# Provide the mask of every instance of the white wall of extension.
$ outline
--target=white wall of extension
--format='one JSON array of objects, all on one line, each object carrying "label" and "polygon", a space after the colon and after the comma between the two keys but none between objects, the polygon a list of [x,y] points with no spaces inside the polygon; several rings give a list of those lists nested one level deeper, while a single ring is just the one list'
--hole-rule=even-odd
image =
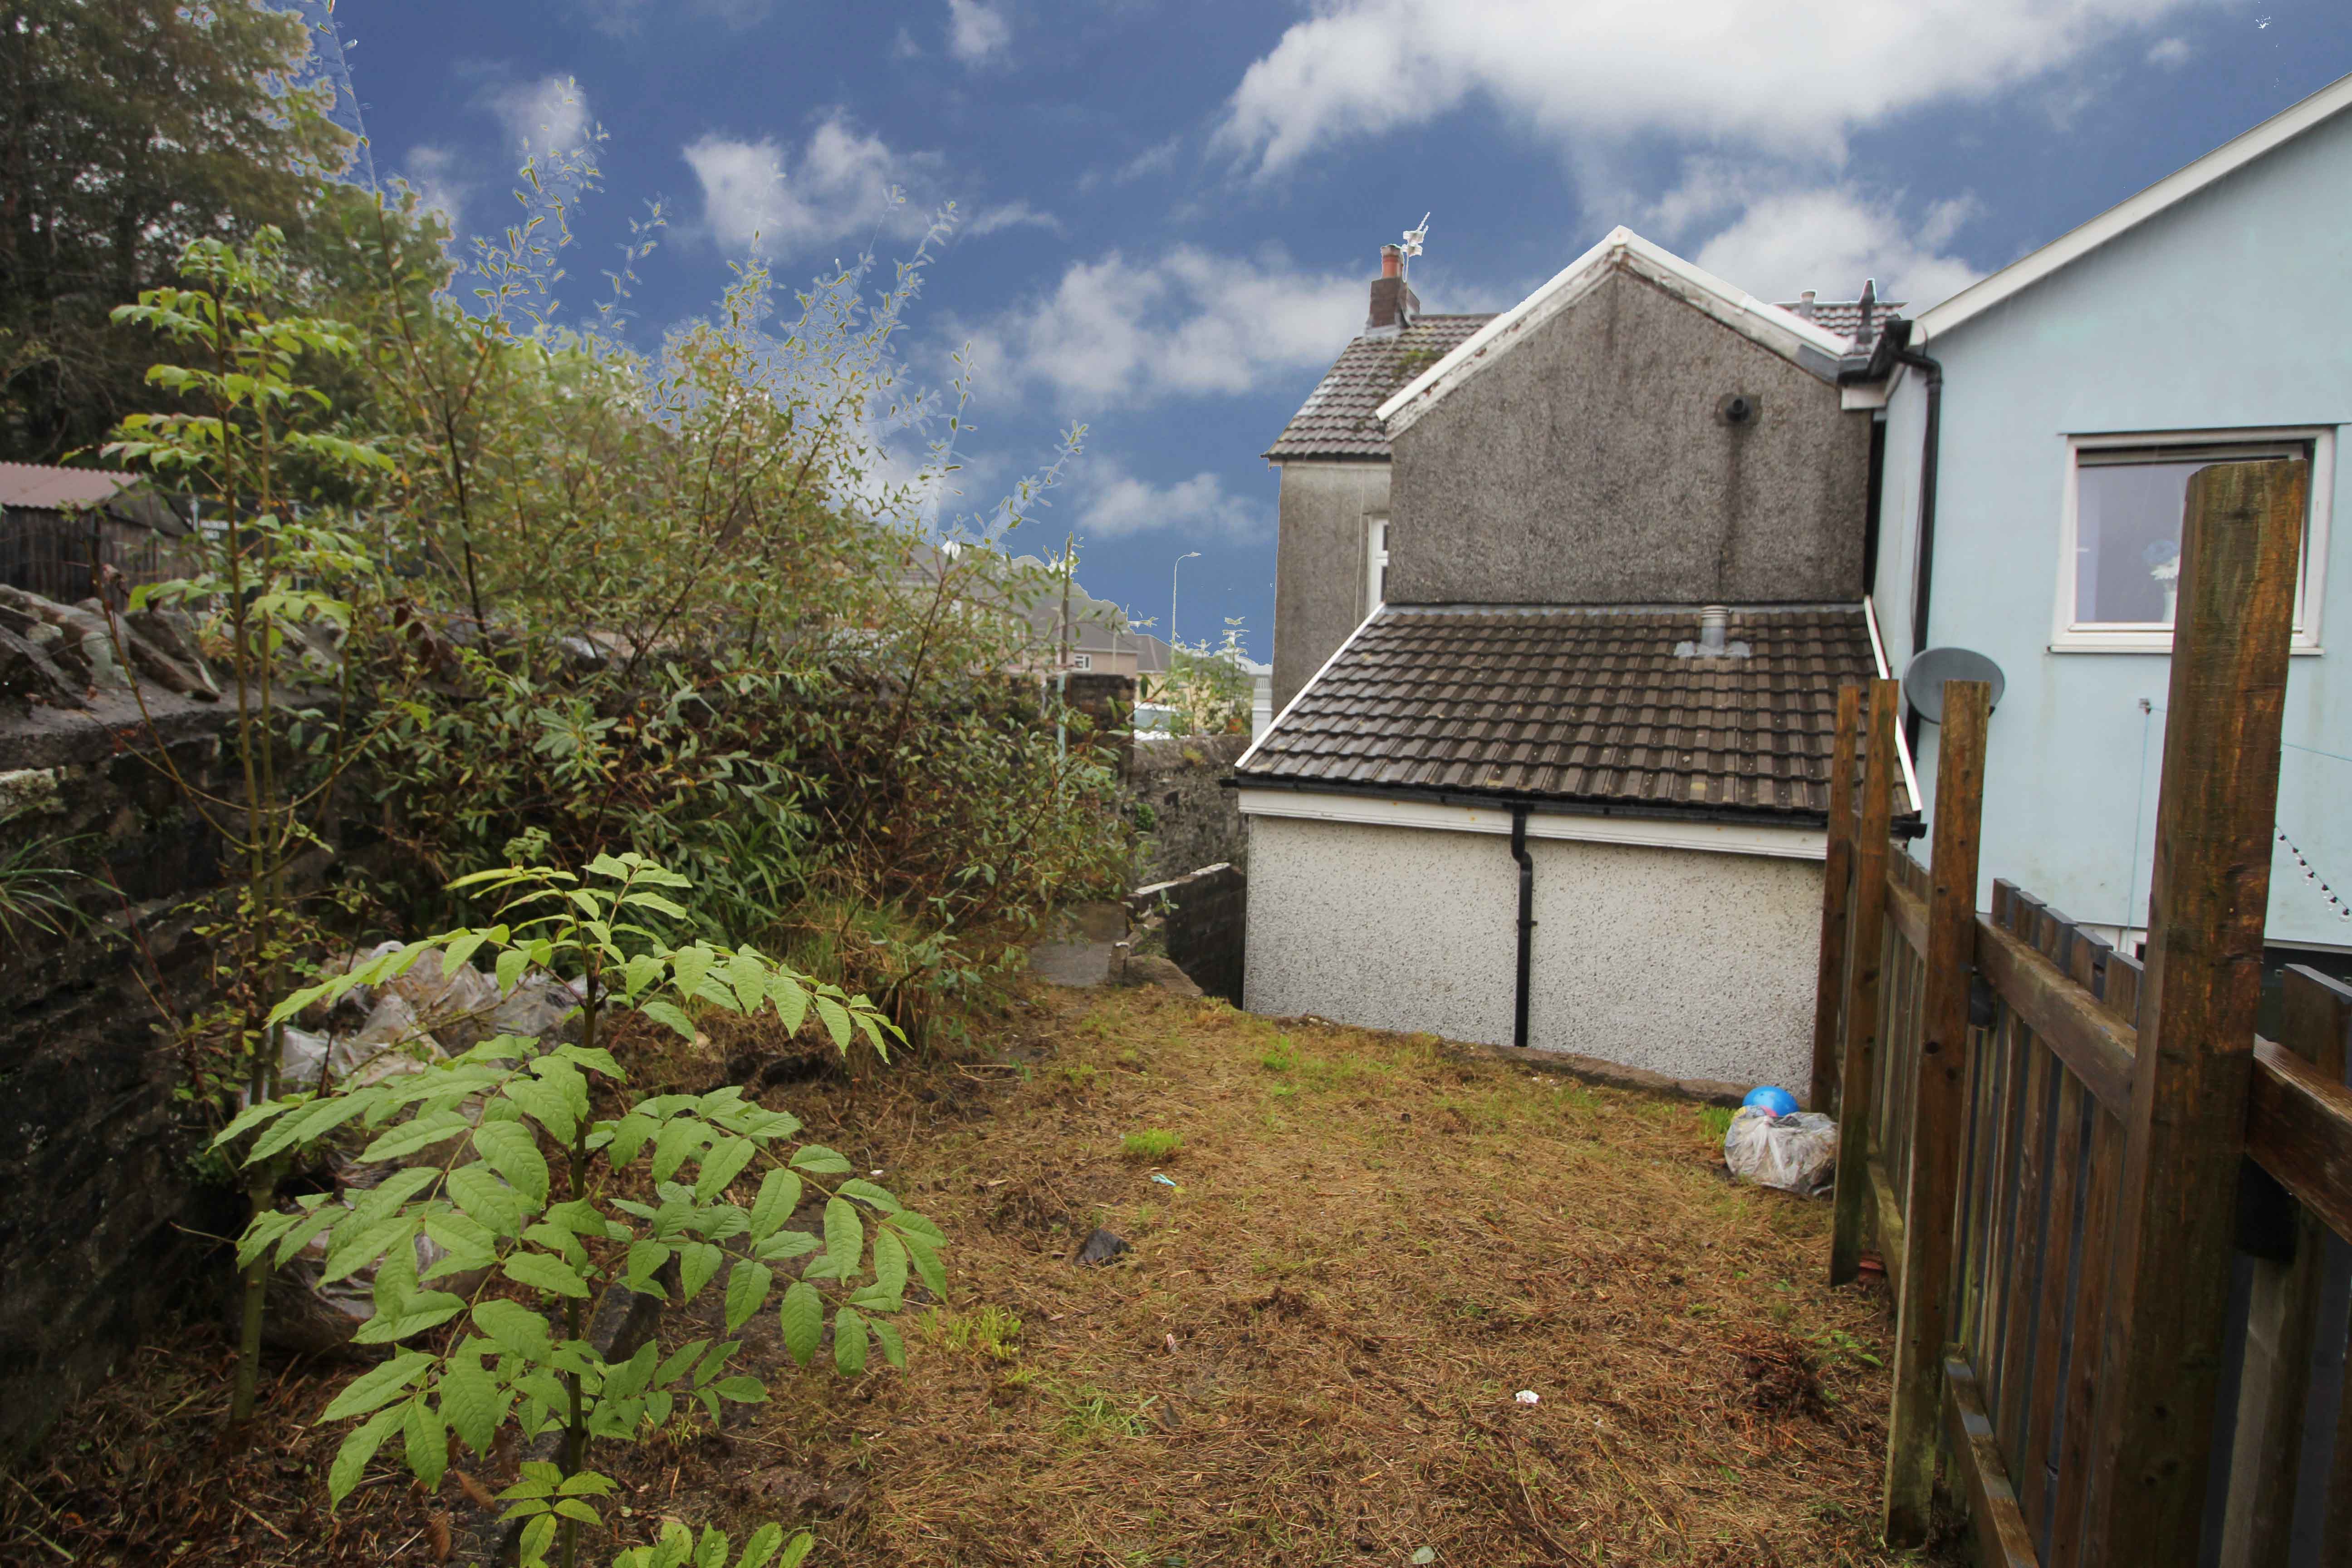
[{"label": "white wall of extension", "polygon": [[[1821,894],[1821,863],[1813,858],[1530,837],[1535,884],[1529,1043],[1688,1079],[1779,1083],[1801,1093],[1809,1076]],[[1252,814],[1245,999],[1250,1011],[1275,1016],[1314,1014],[1338,1022],[1487,1044],[1511,1042],[1518,875],[1505,835]],[[1565,818],[1537,818],[1538,830],[1557,830]]]}]

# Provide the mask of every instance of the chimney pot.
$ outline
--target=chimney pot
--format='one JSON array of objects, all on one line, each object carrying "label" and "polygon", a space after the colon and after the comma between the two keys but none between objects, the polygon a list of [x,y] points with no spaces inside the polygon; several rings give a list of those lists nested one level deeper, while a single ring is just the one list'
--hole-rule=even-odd
[{"label": "chimney pot", "polygon": [[1401,245],[1388,244],[1381,247],[1381,278],[1386,279],[1396,279],[1402,277],[1402,256]]},{"label": "chimney pot", "polygon": [[1723,657],[1727,651],[1728,608],[1722,605],[1706,605],[1699,611],[1698,657]]},{"label": "chimney pot", "polygon": [[1799,302],[1794,310],[1795,314],[1808,321],[1814,320],[1816,315],[1815,303],[1818,293],[1815,289],[1808,289],[1801,291]]}]

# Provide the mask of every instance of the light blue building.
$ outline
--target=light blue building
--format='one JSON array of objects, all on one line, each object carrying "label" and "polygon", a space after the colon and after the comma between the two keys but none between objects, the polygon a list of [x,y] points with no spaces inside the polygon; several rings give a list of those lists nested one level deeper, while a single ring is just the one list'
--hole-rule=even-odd
[{"label": "light blue building", "polygon": [[[1982,837],[1985,877],[2003,877],[2127,945],[2143,940],[2168,686],[2171,585],[2186,477],[2212,460],[2290,454],[2310,460],[2313,482],[2294,658],[2290,662],[2268,932],[2273,946],[2352,955],[2352,562],[2330,534],[2352,532],[2352,488],[2338,459],[2341,435],[2352,416],[2352,78],[2347,78],[1916,319],[1907,346],[1941,366],[1940,419],[1928,525],[1922,523],[1931,375],[1916,365],[1846,388],[1847,405],[1885,408],[1872,573],[1874,608],[1890,660],[1898,670],[1923,647],[1962,647],[1990,657],[2005,671],[2007,689],[1992,721]],[[1922,794],[1933,803],[1937,727],[1912,720]]]}]

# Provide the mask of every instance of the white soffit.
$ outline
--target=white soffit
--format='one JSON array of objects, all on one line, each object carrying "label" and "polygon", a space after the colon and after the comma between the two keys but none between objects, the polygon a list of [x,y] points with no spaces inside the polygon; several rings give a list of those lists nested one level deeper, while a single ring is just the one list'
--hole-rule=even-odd
[{"label": "white soffit", "polygon": [[1523,339],[1528,330],[1571,308],[1621,267],[1652,282],[1780,356],[1802,364],[1801,351],[1810,349],[1833,362],[1851,349],[1849,339],[1743,291],[1621,226],[1525,300],[1496,316],[1377,409],[1391,436],[1408,427],[1444,395]]},{"label": "white soffit", "polygon": [[[1527,829],[1528,837],[1814,860],[1825,859],[1826,831],[1759,824],[1657,817],[1529,812]],[[1507,808],[1457,805],[1425,800],[1334,792],[1254,789],[1244,784],[1237,791],[1239,810],[1245,816],[1508,836],[1512,829],[1512,813]]]},{"label": "white soffit", "polygon": [[2352,107],[2352,76],[2346,76],[2010,266],[1981,279],[1918,317],[1914,338],[1915,348],[2007,300],[2216,182]]}]

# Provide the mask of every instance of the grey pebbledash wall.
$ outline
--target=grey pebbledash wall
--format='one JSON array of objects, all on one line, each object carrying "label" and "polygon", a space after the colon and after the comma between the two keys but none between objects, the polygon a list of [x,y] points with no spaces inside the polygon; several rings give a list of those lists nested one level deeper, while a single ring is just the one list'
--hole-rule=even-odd
[{"label": "grey pebbledash wall", "polygon": [[1137,739],[1128,782],[1134,805],[1150,808],[1142,857],[1131,882],[1137,886],[1168,880],[1215,863],[1225,862],[1246,868],[1247,840],[1234,792],[1221,784],[1250,742],[1247,735]]},{"label": "grey pebbledash wall", "polygon": [[[1451,392],[1392,439],[1387,600],[1402,604],[1748,604],[1860,599],[1871,415],[1842,411],[1839,389],[1642,279],[1621,272]],[[1751,399],[1755,417],[1737,424],[1724,416],[1724,398],[1736,393]]]},{"label": "grey pebbledash wall", "polygon": [[[97,923],[66,942],[19,928],[0,941],[0,1457],[26,1451],[73,1398],[101,1378],[207,1279],[206,1243],[190,1235],[236,1224],[236,1212],[208,1213],[189,1162],[194,1151],[177,1106],[178,1065],[160,1013],[141,982],[191,994],[202,982],[204,946],[181,908],[189,894],[219,885],[219,839],[184,805],[167,776],[136,746],[142,729],[128,698],[110,697],[85,714],[46,710],[0,717],[0,854],[29,843],[83,873],[62,889]],[[224,789],[222,737],[229,714],[158,693],[149,699],[173,762],[199,784]]]}]

